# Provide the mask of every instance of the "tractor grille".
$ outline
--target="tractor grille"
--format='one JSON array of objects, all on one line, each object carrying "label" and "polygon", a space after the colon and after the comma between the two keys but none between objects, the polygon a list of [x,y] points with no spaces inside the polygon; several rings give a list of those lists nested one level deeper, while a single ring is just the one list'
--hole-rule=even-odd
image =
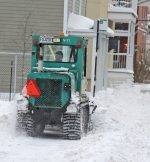
[{"label": "tractor grille", "polygon": [[42,107],[55,107],[53,108],[59,107],[57,108],[61,107],[62,104],[61,99],[62,98],[61,94],[62,84],[62,80],[58,80],[46,79],[37,79],[37,83],[40,89],[42,94],[40,98],[37,98],[35,102],[35,106]]}]

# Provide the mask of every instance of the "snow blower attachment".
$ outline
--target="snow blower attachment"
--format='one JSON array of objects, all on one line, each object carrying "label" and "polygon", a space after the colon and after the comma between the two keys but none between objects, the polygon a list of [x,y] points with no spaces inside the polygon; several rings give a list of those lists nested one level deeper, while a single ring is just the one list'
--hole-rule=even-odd
[{"label": "snow blower attachment", "polygon": [[59,128],[65,139],[80,139],[84,133],[88,132],[90,124],[90,117],[91,107],[94,111],[96,107],[95,105],[90,106],[89,100],[85,93],[85,69],[86,67],[85,62],[87,41],[85,38],[73,36],[62,36],[56,37],[40,36],[35,34],[31,36],[33,41],[32,48],[32,53],[31,72],[28,73],[27,77],[27,81],[25,86],[23,90],[23,93],[28,102],[25,107],[19,107],[18,112],[18,126],[24,128],[29,136],[38,136],[42,134],[44,130],[49,127],[53,128],[57,126]]}]

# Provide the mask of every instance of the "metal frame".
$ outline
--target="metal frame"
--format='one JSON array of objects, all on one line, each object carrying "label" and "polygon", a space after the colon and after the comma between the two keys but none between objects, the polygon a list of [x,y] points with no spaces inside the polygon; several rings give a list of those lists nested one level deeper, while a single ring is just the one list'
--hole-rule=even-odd
[{"label": "metal frame", "polygon": [[[6,56],[5,55],[5,53],[7,58],[7,55],[12,55],[13,65],[12,64],[13,71],[13,75],[11,83],[12,83],[11,88],[11,90],[12,96],[11,98],[12,100],[17,92],[18,87],[19,89],[17,81],[18,77],[17,71],[19,63],[19,61],[18,57],[22,55],[22,53],[5,52],[5,50],[3,53],[1,50],[0,55]],[[26,56],[30,56],[32,54],[28,53],[25,53]],[[0,77],[4,77],[2,76],[0,76]],[[9,92],[4,92],[7,93]]]}]

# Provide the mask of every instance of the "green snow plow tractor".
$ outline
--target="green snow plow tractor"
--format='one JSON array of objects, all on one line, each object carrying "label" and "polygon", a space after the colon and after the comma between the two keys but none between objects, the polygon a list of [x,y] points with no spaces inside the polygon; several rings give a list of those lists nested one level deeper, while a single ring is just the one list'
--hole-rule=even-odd
[{"label": "green snow plow tractor", "polygon": [[80,139],[84,133],[88,133],[90,122],[90,116],[91,108],[95,110],[96,106],[93,104],[89,105],[89,100],[85,93],[85,84],[86,58],[85,54],[86,54],[87,39],[81,37],[73,36],[67,36],[49,37],[45,35],[43,36],[32,34],[32,49],[31,66],[31,70],[27,76],[27,81],[23,90],[23,96],[27,99],[27,103],[24,108],[20,106],[18,109],[17,120],[18,126],[24,128],[29,136],[40,136],[43,132],[48,126],[52,128],[57,126],[62,133],[65,139]]}]

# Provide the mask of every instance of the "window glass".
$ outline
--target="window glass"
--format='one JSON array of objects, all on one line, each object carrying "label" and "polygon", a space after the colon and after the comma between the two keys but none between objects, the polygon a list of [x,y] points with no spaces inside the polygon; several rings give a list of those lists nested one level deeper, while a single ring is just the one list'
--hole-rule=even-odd
[{"label": "window glass", "polygon": [[53,45],[44,45],[42,48],[44,58],[43,59],[44,61],[59,62],[76,62],[77,56],[77,51],[78,49],[74,46],[69,46]]},{"label": "window glass", "polygon": [[115,38],[110,38],[109,41],[109,49],[108,47],[110,53],[111,50],[112,51],[114,52],[112,53],[127,53],[128,38],[129,37],[113,37]]},{"label": "window glass", "polygon": [[115,25],[115,30],[126,30],[127,32],[129,24],[128,23],[124,23],[116,22]]}]

